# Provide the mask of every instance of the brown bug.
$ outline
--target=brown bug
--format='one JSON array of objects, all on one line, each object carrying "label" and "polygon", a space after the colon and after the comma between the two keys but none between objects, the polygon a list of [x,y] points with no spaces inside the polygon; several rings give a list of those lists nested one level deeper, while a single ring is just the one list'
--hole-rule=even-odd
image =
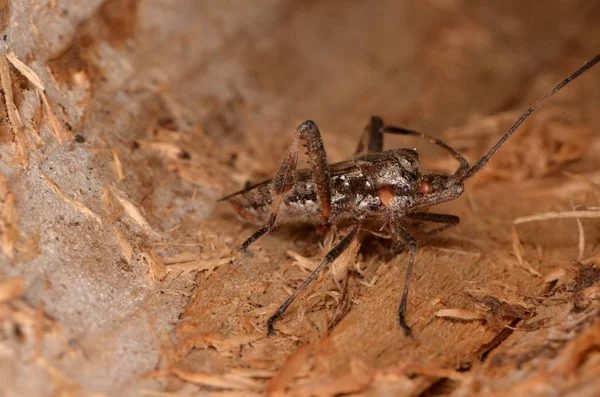
[{"label": "brown bug", "polygon": [[[269,335],[274,334],[274,323],[302,291],[313,281],[326,265],[335,260],[352,242],[361,228],[367,223],[387,227],[395,240],[408,248],[409,258],[403,292],[398,311],[398,321],[407,336],[411,336],[411,330],[405,319],[411,274],[418,246],[417,241],[405,228],[409,222],[429,222],[441,225],[425,234],[430,235],[440,232],[459,223],[459,217],[452,215],[425,212],[429,207],[458,198],[464,190],[464,181],[482,169],[498,149],[532,113],[554,94],[600,61],[600,53],[551,90],[526,111],[492,148],[475,165],[470,166],[465,158],[444,142],[417,131],[385,125],[380,117],[372,117],[364,132],[352,160],[328,165],[324,146],[317,125],[312,121],[306,121],[297,128],[291,145],[275,177],[269,180],[222,198],[230,202],[239,216],[245,221],[263,226],[242,243],[238,250],[243,253],[257,239],[273,230],[278,223],[301,223],[315,225],[350,225],[350,231],[325,257],[321,263],[303,283],[279,308],[267,322]],[[383,137],[385,133],[419,136],[426,139],[450,153],[459,163],[458,169],[451,175],[435,173],[421,173],[418,155],[415,150],[405,149],[383,150]],[[301,140],[307,149],[310,170],[297,170],[297,160]]]}]

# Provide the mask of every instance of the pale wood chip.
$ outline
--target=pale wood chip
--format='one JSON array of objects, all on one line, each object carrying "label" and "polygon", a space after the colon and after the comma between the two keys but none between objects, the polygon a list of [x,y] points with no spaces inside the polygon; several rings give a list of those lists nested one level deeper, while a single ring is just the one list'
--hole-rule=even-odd
[{"label": "pale wood chip", "polygon": [[583,363],[591,352],[600,348],[600,321],[597,320],[594,324],[582,331],[579,335],[569,342],[556,358],[552,360],[552,374],[560,376],[573,378],[576,374],[577,370]]},{"label": "pale wood chip", "polygon": [[0,216],[0,229],[2,233],[2,250],[8,258],[13,259],[14,255],[15,244],[19,236],[18,227],[18,214],[16,210],[15,199],[15,195],[12,193],[7,193],[3,198],[2,208]]},{"label": "pale wood chip", "polygon": [[38,305],[38,307],[36,311],[34,331],[34,349],[32,359],[35,360],[42,356],[43,340],[44,327],[45,315],[45,306],[43,302]]},{"label": "pale wood chip", "polygon": [[121,181],[125,179],[122,162],[121,161],[119,156],[116,150],[115,149],[111,149],[113,157],[114,164],[116,175],[117,173],[117,181]]},{"label": "pale wood chip", "polygon": [[171,271],[176,270],[187,272],[192,271],[211,271],[219,267],[228,263],[232,260],[229,256],[225,258],[209,259],[201,259],[188,262],[180,263],[169,264],[167,267],[167,271]]},{"label": "pale wood chip", "polygon": [[541,273],[540,273],[531,266],[529,262],[523,259],[522,250],[522,245],[519,238],[515,225],[513,225],[512,230],[512,243],[513,251],[516,257],[521,268],[522,268],[531,274],[538,277],[542,277]]},{"label": "pale wood chip", "polygon": [[40,91],[45,91],[45,87],[40,77],[30,68],[26,65],[20,60],[18,58],[14,52],[6,54],[6,59],[24,76]]},{"label": "pale wood chip", "polygon": [[153,280],[162,280],[166,275],[166,271],[164,265],[161,260],[160,262],[155,260],[156,254],[154,256],[148,252],[142,252],[140,256],[141,261],[147,265],[149,270],[150,275],[151,275]]},{"label": "pale wood chip", "polygon": [[17,297],[21,295],[25,290],[26,287],[25,282],[22,278],[14,278],[0,282],[0,303],[2,303]]},{"label": "pale wood chip", "polygon": [[128,264],[132,263],[134,252],[132,245],[118,226],[114,226],[115,233],[120,247],[123,254],[123,257]]},{"label": "pale wood chip", "polygon": [[117,200],[122,206],[126,215],[127,215],[139,225],[146,233],[154,235],[157,234],[146,219],[142,214],[139,208],[130,201],[124,197],[124,193],[121,192],[116,189],[112,190],[116,192],[115,196]]},{"label": "pale wood chip", "polygon": [[180,263],[191,262],[200,259],[199,254],[190,252],[183,252],[170,257],[163,257],[163,261],[166,265],[170,265]]},{"label": "pale wood chip", "polygon": [[350,361],[350,372],[340,376],[330,379],[318,379],[315,381],[303,383],[299,385],[291,387],[288,394],[295,397],[327,397],[331,396],[352,394],[361,392],[367,389],[372,383],[374,379],[373,374],[368,371],[367,368],[356,360]]},{"label": "pale wood chip", "polygon": [[124,207],[119,203],[115,202],[112,194],[111,194],[109,185],[105,184],[103,188],[103,203],[108,214],[105,219],[109,223],[113,223],[117,221],[124,213]]},{"label": "pale wood chip", "polygon": [[[213,347],[220,352],[229,351],[234,349],[238,349],[241,345],[245,345],[265,338],[267,336],[263,333],[258,334],[238,335],[237,336],[229,337],[216,334],[202,334],[195,338],[192,343],[195,348],[202,348]],[[268,378],[274,374],[269,371],[269,374]]]},{"label": "pale wood chip", "polygon": [[479,311],[473,311],[461,309],[443,309],[436,311],[434,315],[435,317],[455,319],[458,320],[467,321],[486,320],[485,314]]},{"label": "pale wood chip", "polygon": [[154,397],[195,397],[193,396],[188,394],[184,394],[173,392],[166,392],[162,391],[145,389],[141,389],[140,391],[142,395]]},{"label": "pale wood chip", "polygon": [[537,221],[541,221],[553,219],[560,219],[583,218],[600,218],[600,211],[596,210],[580,210],[578,211],[552,212],[548,212],[529,216],[520,217],[514,220],[513,223],[518,224],[527,223]]},{"label": "pale wood chip", "polygon": [[148,149],[156,152],[163,157],[170,160],[174,160],[178,159],[182,151],[180,147],[173,143],[161,142],[144,141],[140,140],[138,143],[142,149]]},{"label": "pale wood chip", "polygon": [[38,91],[46,112],[46,116],[47,116],[50,123],[51,129],[59,144],[63,144],[68,138],[70,134],[64,129],[56,114],[52,108],[45,92]]},{"label": "pale wood chip", "polygon": [[231,390],[239,390],[243,391],[247,390],[252,391],[256,391],[262,389],[262,383],[254,381],[250,379],[244,379],[236,376],[220,375],[216,375],[204,372],[192,372],[177,368],[172,368],[167,371],[184,381],[202,385]]},{"label": "pale wood chip", "polygon": [[59,197],[72,207],[78,211],[95,220],[102,225],[102,220],[100,216],[94,212],[82,203],[68,196],[58,185],[48,178],[45,174],[41,173],[42,177],[45,181],[55,192]]},{"label": "pale wood chip", "polygon": [[159,281],[164,279],[167,273],[165,265],[162,260],[162,259],[154,250],[150,250],[149,253],[152,258],[152,263],[154,264],[151,268],[154,277]]},{"label": "pale wood chip", "polygon": [[292,250],[286,250],[286,254],[294,260],[293,264],[309,272],[314,271],[318,265],[318,262],[312,260],[303,256],[296,252]]},{"label": "pale wood chip", "polygon": [[578,255],[577,260],[579,261],[583,258],[585,250],[585,235],[582,224],[581,219],[578,217],[574,219],[577,221],[578,230]]},{"label": "pale wood chip", "polygon": [[17,155],[25,167],[29,162],[29,157],[31,142],[30,142],[25,130],[19,113],[13,101],[12,80],[10,74],[10,69],[6,57],[0,55],[0,85],[2,88],[4,95],[5,104],[7,109],[8,116],[15,139],[17,150]]},{"label": "pale wood chip", "polygon": [[308,360],[312,350],[312,346],[309,344],[304,344],[298,348],[293,353],[288,356],[276,375],[272,377],[267,387],[267,394],[270,395],[279,394],[283,393],[290,383]]}]

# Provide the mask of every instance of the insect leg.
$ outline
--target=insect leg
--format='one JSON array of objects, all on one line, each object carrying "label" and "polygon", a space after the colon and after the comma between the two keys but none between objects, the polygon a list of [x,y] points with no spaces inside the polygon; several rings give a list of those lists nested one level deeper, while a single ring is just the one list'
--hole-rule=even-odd
[{"label": "insect leg", "polygon": [[416,136],[425,139],[449,152],[460,164],[459,168],[455,173],[456,176],[460,176],[465,173],[469,166],[467,160],[458,152],[441,140],[420,132],[399,127],[391,126],[385,126],[382,119],[377,116],[372,116],[370,121],[365,128],[356,150],[354,154],[359,154],[367,152],[382,152],[384,141],[383,134],[386,133],[406,135]]},{"label": "insect leg", "polygon": [[383,133],[382,129],[383,125],[383,121],[380,117],[376,116],[372,116],[371,119],[365,128],[362,136],[355,151],[355,155],[364,153],[369,152],[381,152],[383,149]]},{"label": "insect leg", "polygon": [[406,322],[405,318],[409,288],[416,253],[418,249],[418,245],[416,240],[403,228],[396,223],[398,222],[393,222],[392,226],[394,227],[393,233],[409,248],[409,256],[408,265],[403,292],[398,311],[398,319],[400,327],[404,330],[406,336],[412,337],[411,329]]},{"label": "insect leg", "polygon": [[460,218],[454,215],[434,213],[420,212],[414,212],[416,213],[407,214],[406,216],[412,219],[428,222],[443,224],[442,226],[436,228],[429,231],[424,234],[430,236],[441,232],[449,228],[456,226],[460,222]]},{"label": "insect leg", "polygon": [[399,127],[391,126],[382,126],[382,133],[388,133],[406,135],[416,136],[425,139],[434,144],[440,147],[449,153],[460,163],[459,167],[455,173],[456,176],[461,176],[469,169],[469,165],[467,160],[463,156],[450,146],[440,139],[432,137],[424,133]]},{"label": "insect leg", "polygon": [[309,276],[278,309],[274,315],[268,319],[267,325],[268,327],[268,335],[274,335],[274,323],[287,309],[291,303],[295,300],[297,296],[305,290],[308,286],[328,264],[332,262],[345,251],[356,236],[360,228],[360,225],[354,225],[349,234],[344,237],[336,246],[329,251],[321,263]]},{"label": "insect leg", "polygon": [[245,252],[249,245],[265,234],[273,230],[276,224],[276,219],[284,194],[292,189],[296,181],[296,173],[299,147],[300,141],[304,141],[307,151],[310,166],[317,191],[317,196],[320,203],[322,220],[325,225],[328,221],[331,211],[331,180],[324,146],[317,125],[309,120],[304,122],[297,128],[292,142],[277,173],[272,181],[273,191],[273,200],[271,206],[271,215],[267,223],[248,238],[239,248],[239,252]]}]

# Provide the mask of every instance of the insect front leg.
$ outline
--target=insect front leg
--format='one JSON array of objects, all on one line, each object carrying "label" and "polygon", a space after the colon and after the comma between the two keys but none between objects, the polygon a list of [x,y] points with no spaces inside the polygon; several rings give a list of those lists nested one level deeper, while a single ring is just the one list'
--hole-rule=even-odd
[{"label": "insect front leg", "polygon": [[412,337],[411,329],[406,322],[405,317],[411,276],[417,250],[418,250],[418,243],[410,234],[410,233],[403,228],[398,221],[392,220],[391,224],[392,228],[392,232],[396,238],[398,238],[409,250],[409,257],[403,292],[398,311],[398,318],[399,324],[404,331],[406,336]]},{"label": "insect front leg", "polygon": [[354,239],[360,229],[360,224],[353,226],[350,232],[333,248],[329,251],[321,263],[309,276],[278,309],[274,315],[267,320],[268,334],[270,335],[274,335],[274,323],[287,309],[300,293],[302,293],[308,286],[328,264],[332,262],[343,253]]},{"label": "insect front leg", "polygon": [[284,195],[292,189],[296,181],[296,174],[299,146],[301,140],[307,149],[309,163],[316,189],[321,211],[322,224],[327,224],[331,213],[331,179],[323,142],[317,126],[313,121],[308,120],[304,122],[297,128],[292,142],[277,173],[273,179],[272,185],[273,199],[271,205],[271,214],[267,223],[248,238],[239,248],[239,252],[246,252],[248,246],[275,228],[277,215],[279,211]]}]

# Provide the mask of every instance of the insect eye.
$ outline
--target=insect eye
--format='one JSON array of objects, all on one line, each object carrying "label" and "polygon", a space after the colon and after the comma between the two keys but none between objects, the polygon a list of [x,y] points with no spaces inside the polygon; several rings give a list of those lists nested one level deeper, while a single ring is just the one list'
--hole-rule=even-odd
[{"label": "insect eye", "polygon": [[424,180],[423,182],[422,180],[419,189],[419,190],[422,194],[427,195],[433,193],[433,188],[432,184],[428,181]]}]

